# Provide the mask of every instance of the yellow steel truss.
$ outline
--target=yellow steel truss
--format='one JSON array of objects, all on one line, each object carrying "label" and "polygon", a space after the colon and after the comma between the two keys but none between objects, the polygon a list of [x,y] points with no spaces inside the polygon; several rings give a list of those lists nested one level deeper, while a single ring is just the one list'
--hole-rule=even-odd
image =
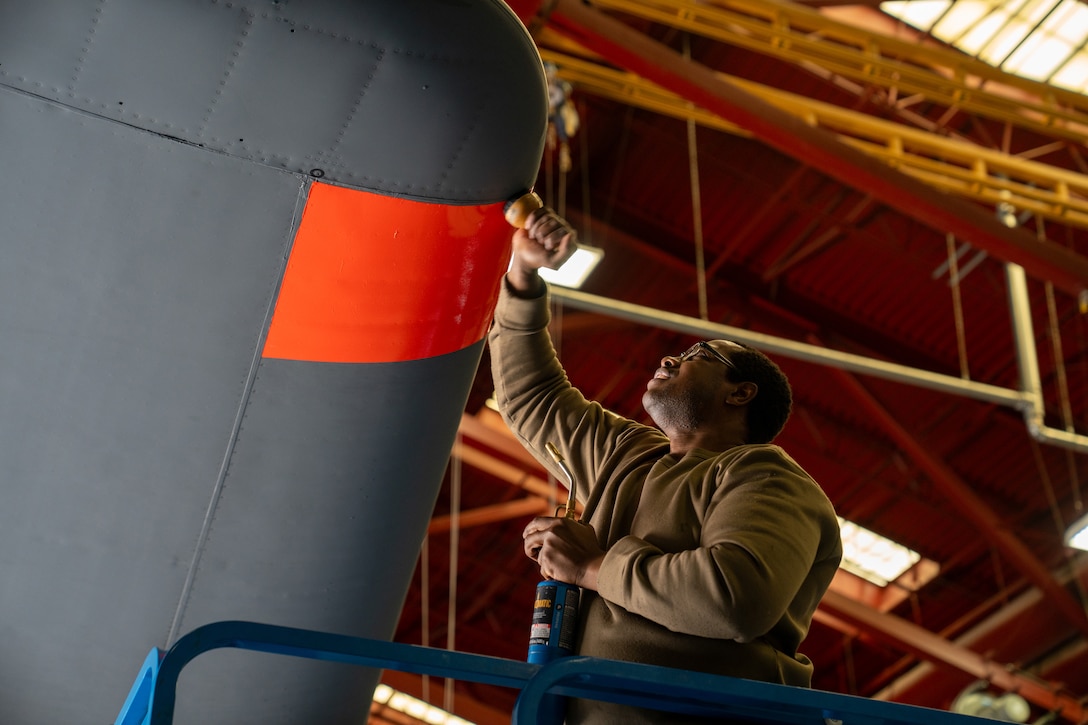
[{"label": "yellow steel truss", "polygon": [[[1030,211],[1044,218],[1088,228],[1088,176],[955,139],[934,134],[719,73],[723,79],[770,104],[799,117],[811,126],[826,128],[841,141],[935,187],[989,204],[1007,202],[1020,211]],[[558,65],[559,75],[582,91],[679,119],[692,119],[704,126],[739,135],[750,135],[739,127],[669,91],[638,76],[542,47],[541,57]]]},{"label": "yellow steel truss", "polygon": [[919,44],[868,32],[830,18],[811,8],[776,0],[714,0],[710,3],[697,0],[592,0],[595,7],[614,10],[801,64],[810,64],[863,84],[880,87],[899,97],[918,95],[940,104],[1083,144],[1088,138],[1088,98],[1079,94],[1012,75],[952,49]]}]

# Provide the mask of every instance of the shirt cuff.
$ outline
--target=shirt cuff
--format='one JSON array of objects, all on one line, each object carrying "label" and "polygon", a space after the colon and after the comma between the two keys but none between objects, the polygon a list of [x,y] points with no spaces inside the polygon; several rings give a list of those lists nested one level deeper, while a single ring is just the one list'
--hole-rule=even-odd
[{"label": "shirt cuff", "polygon": [[504,275],[500,288],[496,316],[497,321],[505,328],[526,331],[533,331],[546,328],[550,321],[550,296],[545,283],[543,291],[538,297],[525,298],[512,293]]}]

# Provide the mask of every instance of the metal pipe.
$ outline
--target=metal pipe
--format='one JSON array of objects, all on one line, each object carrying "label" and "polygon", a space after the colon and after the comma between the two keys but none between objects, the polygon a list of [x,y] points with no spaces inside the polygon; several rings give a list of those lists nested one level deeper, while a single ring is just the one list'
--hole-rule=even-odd
[{"label": "metal pipe", "polygon": [[1027,288],[1026,275],[1024,269],[1018,265],[1007,263],[1005,266],[1008,291],[1008,301],[1021,387],[1031,405],[1024,408],[1025,419],[1032,434],[1042,427],[1043,420],[1041,383]]},{"label": "metal pipe", "polygon": [[551,286],[551,296],[575,308],[599,313],[651,326],[714,339],[731,339],[758,347],[761,351],[775,353],[788,357],[909,384],[1023,410],[1030,409],[1035,403],[1030,394],[853,354],[789,340],[748,330],[655,309],[570,289]]},{"label": "metal pipe", "polygon": [[1082,452],[1088,451],[1088,436],[1064,430],[1046,426],[1044,422],[1045,415],[1040,374],[1028,293],[1025,270],[1018,265],[1006,263],[1006,271],[1009,293],[1009,304],[1013,330],[1015,347],[1020,373],[1020,382],[1028,406],[1022,410],[1028,430],[1032,437],[1039,441]]},{"label": "metal pipe", "polygon": [[1045,426],[1040,377],[1024,269],[1011,263],[1006,267],[1009,284],[1009,303],[1022,390],[1017,391],[799,342],[565,288],[554,286],[550,288],[551,295],[574,308],[603,314],[663,329],[717,339],[731,339],[758,347],[762,351],[810,362],[1014,408],[1022,412],[1030,435],[1038,441],[1081,452],[1088,452],[1088,436]]},{"label": "metal pipe", "polygon": [[566,463],[564,458],[555,445],[549,441],[546,445],[547,451],[553,460],[564,475],[567,481],[568,491],[568,498],[565,508],[565,518],[572,519],[576,518],[576,482],[572,472]]}]

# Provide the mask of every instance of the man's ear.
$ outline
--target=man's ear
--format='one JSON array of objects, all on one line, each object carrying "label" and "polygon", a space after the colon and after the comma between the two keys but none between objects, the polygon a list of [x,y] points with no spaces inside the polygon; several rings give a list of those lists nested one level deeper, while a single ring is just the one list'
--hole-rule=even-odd
[{"label": "man's ear", "polygon": [[748,404],[758,394],[758,385],[750,381],[746,381],[737,384],[736,388],[728,395],[726,400],[727,404],[742,406]]}]

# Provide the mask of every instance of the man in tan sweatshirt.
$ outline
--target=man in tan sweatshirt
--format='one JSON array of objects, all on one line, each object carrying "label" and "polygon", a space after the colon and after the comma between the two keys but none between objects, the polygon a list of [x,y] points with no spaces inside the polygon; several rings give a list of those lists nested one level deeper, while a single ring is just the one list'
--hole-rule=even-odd
[{"label": "man in tan sweatshirt", "polygon": [[[568,382],[550,341],[547,287],[536,271],[541,267],[557,268],[577,246],[573,229],[549,208],[532,214],[525,230],[515,231],[513,262],[504,282],[489,339],[497,402],[508,425],[539,461],[559,473],[544,446],[555,444],[578,482],[583,521],[538,516],[525,528],[525,553],[538,562],[542,576],[582,587],[577,654],[680,668],[797,686],[810,686],[812,664],[798,649],[842,556],[836,512],[820,487],[783,449],[770,443],[788,419],[792,399],[789,384],[777,366],[761,353],[738,343],[721,340],[698,343],[682,354],[646,362],[649,380],[642,401],[656,428],[623,418],[588,400]],[[674,723],[691,721],[674,713],[621,707],[597,701],[575,700],[568,705],[567,723]]]}]

